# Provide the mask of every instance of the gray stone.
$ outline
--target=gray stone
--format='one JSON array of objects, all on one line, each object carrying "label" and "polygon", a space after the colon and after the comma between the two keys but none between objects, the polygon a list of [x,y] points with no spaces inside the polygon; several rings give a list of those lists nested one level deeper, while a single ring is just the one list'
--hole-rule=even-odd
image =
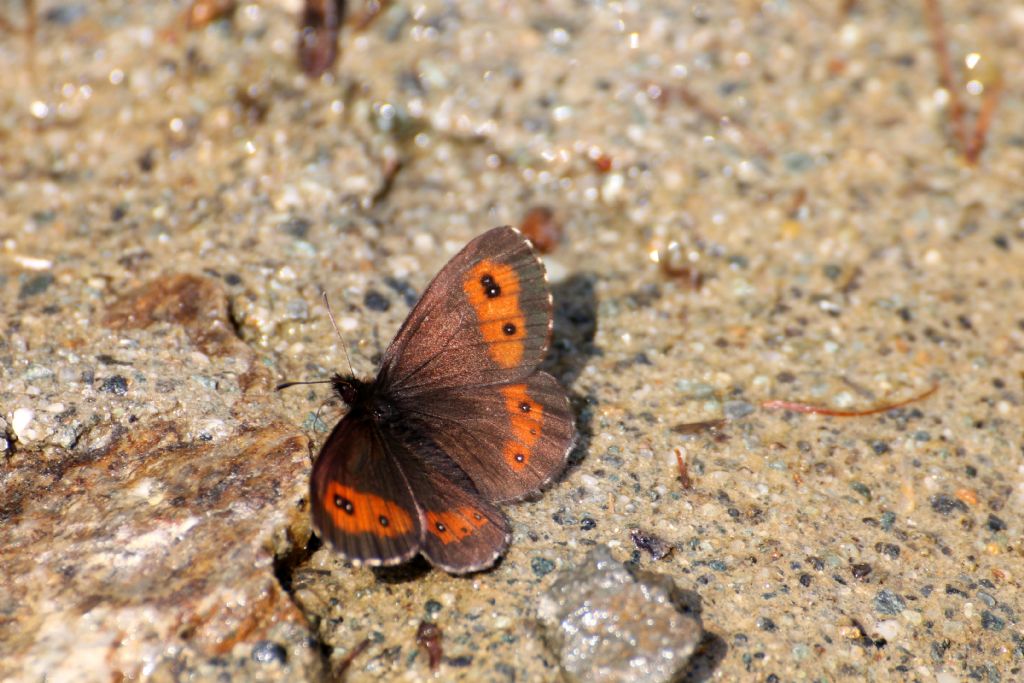
[{"label": "gray stone", "polygon": [[665,576],[633,571],[613,558],[607,546],[601,545],[594,548],[580,565],[561,574],[549,590],[539,600],[537,614],[548,647],[557,658],[565,676],[569,681],[617,682],[640,681],[651,683],[674,680],[683,672],[703,635],[702,627],[697,619],[680,611],[671,579]]}]

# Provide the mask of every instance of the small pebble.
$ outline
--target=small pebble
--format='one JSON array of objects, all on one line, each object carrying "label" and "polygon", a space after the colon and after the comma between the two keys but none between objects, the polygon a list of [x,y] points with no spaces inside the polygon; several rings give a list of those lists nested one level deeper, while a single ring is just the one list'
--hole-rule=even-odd
[{"label": "small pebble", "polygon": [[384,279],[384,283],[395,292],[401,296],[406,305],[411,307],[417,303],[419,299],[419,294],[408,282],[394,278],[389,276]]},{"label": "small pebble", "polygon": [[114,375],[104,380],[97,390],[104,393],[110,393],[115,395],[122,396],[126,394],[128,390],[127,380],[122,375]]},{"label": "small pebble", "polygon": [[967,505],[961,501],[953,497],[946,494],[938,494],[930,497],[930,503],[933,510],[937,513],[947,516],[956,510],[963,512],[967,512]]},{"label": "small pebble", "polygon": [[672,551],[672,546],[661,538],[651,533],[635,528],[630,530],[630,537],[637,549],[645,551],[650,554],[651,558],[655,560],[660,560],[669,555]]},{"label": "small pebble", "polygon": [[871,502],[873,497],[870,488],[864,484],[859,482],[852,482],[849,487],[858,493],[865,498],[866,501]]},{"label": "small pebble", "polygon": [[751,403],[744,401],[725,401],[723,408],[725,415],[728,419],[734,420],[742,418],[755,412],[755,408]]},{"label": "small pebble", "polygon": [[982,612],[981,623],[983,628],[992,631],[1002,631],[1005,627],[1006,623],[1005,620],[995,615],[989,611],[987,610]]},{"label": "small pebble", "polygon": [[901,552],[900,548],[897,544],[887,543],[884,544],[880,543],[876,545],[876,550],[891,559],[895,560],[899,558]]},{"label": "small pebble", "polygon": [[900,623],[896,620],[884,620],[877,623],[874,630],[875,634],[887,641],[892,641],[898,637],[900,629]]},{"label": "small pebble", "polygon": [[18,408],[13,413],[11,423],[11,430],[19,440],[27,440],[27,432],[29,425],[34,418],[34,411],[27,408]]},{"label": "small pebble", "polygon": [[390,300],[378,291],[374,290],[368,290],[364,297],[364,305],[370,310],[382,312],[387,311],[390,307]]},{"label": "small pebble", "polygon": [[854,578],[865,582],[872,571],[872,566],[867,563],[858,563],[851,566],[851,572]]},{"label": "small pebble", "polygon": [[300,239],[306,238],[312,225],[311,220],[301,217],[293,217],[281,224],[281,229],[288,234]]},{"label": "small pebble", "polygon": [[888,589],[883,589],[874,597],[874,607],[877,612],[889,615],[898,615],[905,609],[906,605],[905,600],[900,596],[894,592]]},{"label": "small pebble", "polygon": [[87,10],[85,4],[71,3],[73,4],[59,5],[50,8],[43,12],[43,17],[47,22],[61,26],[67,26],[83,18],[87,15]]},{"label": "small pebble", "polygon": [[51,368],[41,365],[33,364],[24,372],[24,380],[31,382],[52,377],[53,377],[54,372]]},{"label": "small pebble", "polygon": [[1000,518],[994,515],[990,514],[988,517],[987,524],[988,529],[994,532],[1001,531],[1007,529],[1006,523]]},{"label": "small pebble", "polygon": [[896,517],[895,513],[887,511],[881,515],[881,528],[886,531],[891,530],[894,524]]},{"label": "small pebble", "polygon": [[263,664],[276,662],[284,664],[287,660],[287,652],[284,647],[277,643],[267,640],[256,643],[253,647],[251,657],[255,662]]},{"label": "small pebble", "polygon": [[302,299],[295,299],[288,302],[286,306],[286,315],[288,319],[295,320],[306,320],[309,316],[309,311],[307,302]]},{"label": "small pebble", "polygon": [[19,298],[23,299],[43,293],[52,285],[55,279],[52,273],[41,273],[24,281],[19,292]]},{"label": "small pebble", "polygon": [[534,574],[538,577],[542,577],[550,573],[554,570],[555,566],[554,562],[545,558],[536,557],[531,560],[531,568]]}]

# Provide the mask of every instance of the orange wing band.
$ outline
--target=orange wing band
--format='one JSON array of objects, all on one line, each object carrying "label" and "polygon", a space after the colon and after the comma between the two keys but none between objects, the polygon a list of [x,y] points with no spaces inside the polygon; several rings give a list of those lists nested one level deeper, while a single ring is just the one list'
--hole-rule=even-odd
[{"label": "orange wing band", "polygon": [[354,489],[332,481],[328,485],[324,498],[324,504],[334,524],[344,532],[353,534],[368,533],[378,536],[394,537],[412,533],[415,529],[413,519],[407,511],[394,502],[373,494],[361,493]]},{"label": "orange wing band", "polygon": [[452,542],[459,541],[473,533],[477,529],[487,524],[488,520],[483,514],[471,507],[465,506],[450,512],[438,512],[426,511],[426,517],[429,531],[440,539],[442,543],[446,545]]},{"label": "orange wing band", "polygon": [[508,439],[504,445],[503,456],[508,465],[515,471],[520,471],[528,465],[533,447],[541,437],[544,418],[544,408],[528,396],[526,384],[504,386],[500,390],[505,400],[505,411],[511,422],[513,438]]},{"label": "orange wing band", "polygon": [[526,336],[526,319],[520,304],[520,281],[514,267],[484,259],[470,270],[462,286],[476,314],[480,332],[488,346],[488,352],[493,361],[505,369],[516,367],[521,361],[524,351],[524,340]]}]

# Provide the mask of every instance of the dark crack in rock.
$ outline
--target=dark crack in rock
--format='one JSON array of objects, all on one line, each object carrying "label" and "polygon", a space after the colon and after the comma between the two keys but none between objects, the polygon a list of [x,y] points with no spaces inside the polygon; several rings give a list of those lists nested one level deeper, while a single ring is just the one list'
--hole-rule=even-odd
[{"label": "dark crack in rock", "polygon": [[537,610],[538,620],[544,632],[546,644],[557,659],[567,680],[592,682],[673,681],[683,672],[703,635],[702,628],[698,620],[680,611],[673,596],[674,586],[669,578],[661,575],[632,571],[612,557],[607,545],[594,548],[580,565],[561,574],[549,590],[540,598]]}]

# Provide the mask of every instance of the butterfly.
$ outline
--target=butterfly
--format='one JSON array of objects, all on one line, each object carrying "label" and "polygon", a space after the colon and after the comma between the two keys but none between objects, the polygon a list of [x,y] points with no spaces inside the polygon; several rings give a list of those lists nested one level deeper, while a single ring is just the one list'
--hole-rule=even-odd
[{"label": "butterfly", "polygon": [[550,344],[553,325],[553,303],[544,267],[529,240],[512,227],[495,227],[472,240],[435,276],[383,355],[374,381],[336,374],[330,380],[333,390],[349,408],[325,441],[312,469],[310,496],[313,528],[320,537],[353,565],[383,566],[401,564],[421,553],[434,566],[454,575],[490,568],[510,543],[510,524],[497,504],[524,498],[542,488],[563,470],[575,439],[574,422],[567,395],[554,377],[538,368]]}]

